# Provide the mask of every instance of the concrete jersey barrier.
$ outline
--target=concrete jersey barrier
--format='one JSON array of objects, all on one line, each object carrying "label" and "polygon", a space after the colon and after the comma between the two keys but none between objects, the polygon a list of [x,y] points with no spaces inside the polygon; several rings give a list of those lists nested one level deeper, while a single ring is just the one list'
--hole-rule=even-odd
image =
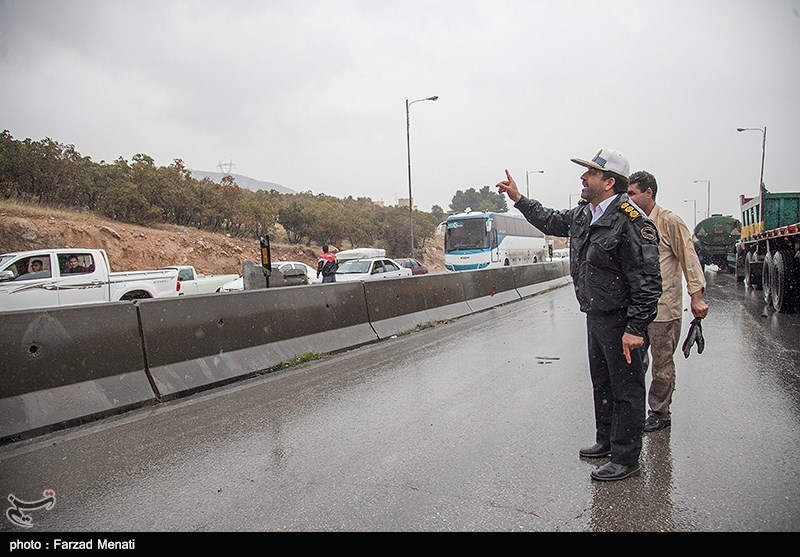
[{"label": "concrete jersey barrier", "polygon": [[44,433],[94,417],[99,418],[154,402],[155,396],[145,373],[144,356],[135,304],[122,302],[3,313],[0,320],[0,439],[21,438]]},{"label": "concrete jersey barrier", "polygon": [[419,275],[415,277],[364,282],[365,293],[370,322],[379,338],[387,338],[402,331],[411,330],[420,325],[430,322],[455,318],[470,314],[471,310],[466,300],[460,273],[441,273],[438,274]]},{"label": "concrete jersey barrier", "polygon": [[521,299],[514,283],[513,267],[504,267],[472,271],[461,271],[460,274],[467,302],[472,312],[477,312]]},{"label": "concrete jersey barrier", "polygon": [[336,283],[286,287],[188,297],[163,304],[156,301],[140,306],[144,343],[150,375],[159,398],[169,398],[253,374],[307,353],[327,353],[376,341],[377,337],[369,322],[362,283]]},{"label": "concrete jersey barrier", "polygon": [[512,267],[514,282],[517,290],[521,297],[528,297],[543,292],[552,288],[559,287],[570,283],[571,279],[569,275],[568,261],[562,260],[547,262],[524,266]]}]

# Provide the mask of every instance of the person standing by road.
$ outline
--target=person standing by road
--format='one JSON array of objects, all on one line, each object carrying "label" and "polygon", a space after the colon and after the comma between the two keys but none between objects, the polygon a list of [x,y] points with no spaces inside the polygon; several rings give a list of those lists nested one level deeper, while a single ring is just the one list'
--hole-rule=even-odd
[{"label": "person standing by road", "polygon": [[[670,407],[675,386],[675,365],[673,356],[681,337],[683,303],[682,276],[685,277],[692,315],[697,318],[706,318],[709,309],[703,298],[706,282],[702,266],[693,244],[691,233],[681,218],[656,203],[658,187],[655,177],[647,171],[639,171],[630,176],[628,190],[628,196],[654,223],[659,233],[659,255],[663,291],[658,303],[657,315],[647,328],[650,353],[652,357],[652,376],[648,396],[649,411],[644,428],[645,433],[671,426],[671,414]],[[647,348],[646,344],[644,371],[648,368]]]},{"label": "person standing by road", "polygon": [[661,290],[661,279],[658,260],[658,233],[652,221],[635,208],[628,199],[627,191],[630,166],[627,157],[616,151],[602,148],[592,160],[570,159],[587,169],[581,176],[581,202],[574,209],[558,210],[543,207],[539,201],[524,198],[507,169],[506,179],[497,184],[498,191],[507,195],[528,221],[546,234],[570,238],[570,269],[580,310],[586,314],[589,367],[593,387],[596,434],[596,444],[578,451],[583,458],[602,458],[610,456],[610,461],[591,472],[592,479],[603,481],[620,480],[639,473],[645,412],[645,379],[641,349],[645,342],[647,325],[654,319]]},{"label": "person standing by road", "polygon": [[335,254],[329,251],[329,246],[327,245],[322,246],[323,252],[318,260],[317,267],[317,279],[322,275],[322,282],[327,283],[336,282],[336,272],[338,269],[338,263]]}]

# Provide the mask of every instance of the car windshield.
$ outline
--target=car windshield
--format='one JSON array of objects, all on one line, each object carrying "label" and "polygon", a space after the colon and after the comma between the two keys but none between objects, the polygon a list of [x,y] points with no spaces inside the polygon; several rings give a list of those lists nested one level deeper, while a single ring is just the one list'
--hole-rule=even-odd
[{"label": "car windshield", "polygon": [[368,273],[370,269],[371,260],[346,260],[340,264],[337,273],[344,274],[357,274]]},{"label": "car windshield", "polygon": [[17,256],[13,254],[5,256],[0,256],[0,268],[5,267],[6,263],[12,260]]}]

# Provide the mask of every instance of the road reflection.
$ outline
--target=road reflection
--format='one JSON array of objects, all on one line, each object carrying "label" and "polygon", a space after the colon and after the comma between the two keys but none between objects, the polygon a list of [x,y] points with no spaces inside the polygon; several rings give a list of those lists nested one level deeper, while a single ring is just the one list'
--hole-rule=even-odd
[{"label": "road reflection", "polygon": [[639,476],[616,482],[592,482],[592,495],[588,529],[595,532],[616,532],[629,530],[632,525],[636,525],[639,531],[653,532],[660,531],[675,531],[677,527],[674,519],[672,498],[673,488],[672,478],[673,464],[670,443],[670,428],[646,434],[643,440],[643,445],[640,461],[642,468]]}]

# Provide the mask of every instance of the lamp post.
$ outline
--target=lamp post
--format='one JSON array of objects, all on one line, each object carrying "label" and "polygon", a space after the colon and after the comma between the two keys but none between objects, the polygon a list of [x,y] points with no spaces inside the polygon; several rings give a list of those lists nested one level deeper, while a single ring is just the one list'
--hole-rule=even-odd
[{"label": "lamp post", "polygon": [[408,171],[409,206],[410,226],[410,231],[411,251],[410,256],[413,256],[414,241],[413,222],[413,207],[412,188],[411,169],[410,146],[410,123],[409,108],[411,104],[423,101],[436,101],[439,96],[432,96],[427,98],[410,101],[406,98],[407,134]]},{"label": "lamp post", "polygon": [[763,179],[764,171],[765,150],[766,136],[766,126],[763,128],[737,128],[737,132],[750,131],[758,131],[762,132],[762,153],[761,162],[760,185],[762,189],[764,186],[764,177]]},{"label": "lamp post", "polygon": [[572,207],[572,199],[573,197],[577,197],[580,198],[580,194],[569,194],[569,204],[568,202],[569,207]]},{"label": "lamp post", "polygon": [[707,207],[706,216],[706,217],[710,217],[710,180],[694,180],[694,183],[698,183],[703,182],[707,183],[708,187]]},{"label": "lamp post", "polygon": [[534,173],[544,173],[544,170],[528,170],[530,171],[526,171],[526,197],[530,199],[530,193],[529,180],[528,178],[529,174]]},{"label": "lamp post", "polygon": [[693,232],[696,227],[697,223],[696,222],[696,213],[697,215],[696,206],[696,201],[695,199],[692,199],[683,201],[687,203],[692,201],[693,205]]}]

